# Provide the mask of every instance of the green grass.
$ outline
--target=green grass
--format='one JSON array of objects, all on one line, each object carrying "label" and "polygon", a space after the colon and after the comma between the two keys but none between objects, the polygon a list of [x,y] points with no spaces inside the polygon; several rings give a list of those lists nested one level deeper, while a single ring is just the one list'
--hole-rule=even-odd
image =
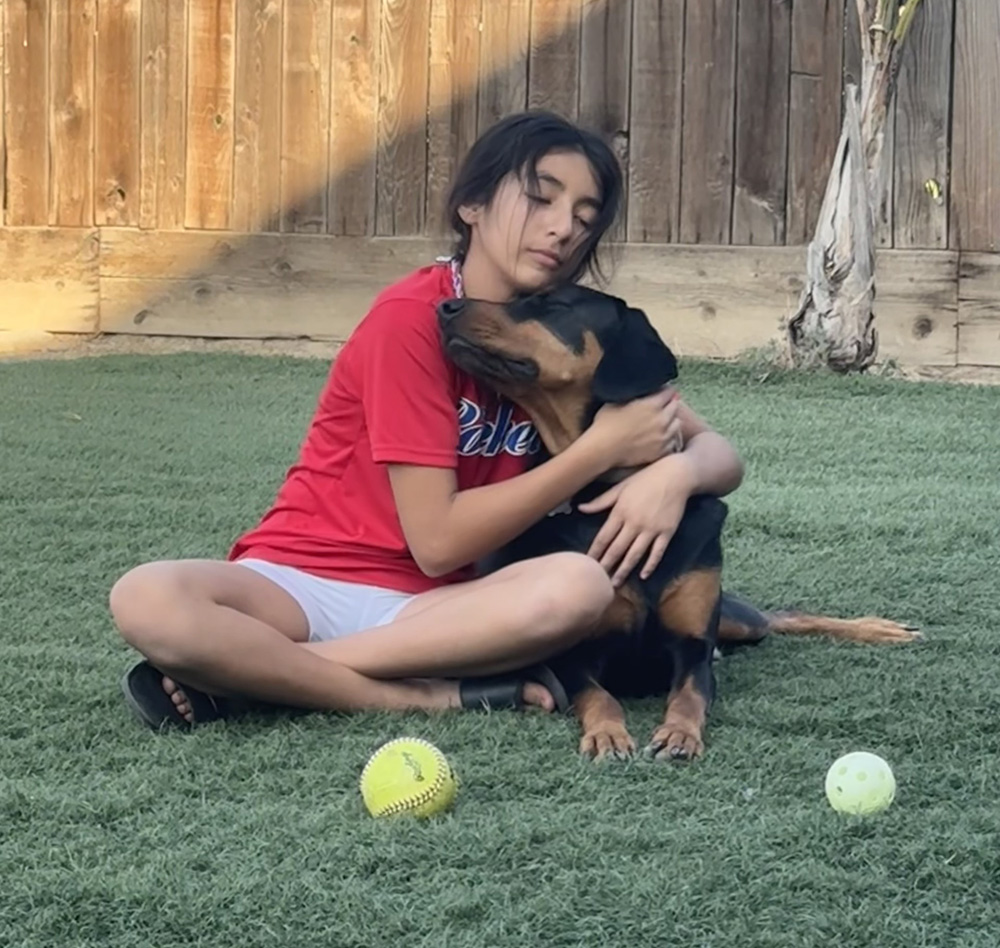
[{"label": "green grass", "polygon": [[[748,460],[748,480],[732,499],[726,546],[728,584],[768,606],[797,606],[843,614],[883,613],[922,626],[928,639],[916,648],[884,649],[776,639],[724,660],[705,759],[690,768],[647,762],[594,766],[575,757],[577,733],[571,720],[512,714],[311,716],[217,724],[190,734],[152,734],[126,714],[117,678],[134,657],[112,631],[105,602],[110,585],[128,567],[152,557],[223,556],[233,536],[258,517],[293,459],[326,370],[324,362],[181,354],[0,365],[0,534],[3,713],[0,725],[0,943],[6,946],[295,946],[444,948],[683,945],[716,948],[771,946],[995,946],[1000,923],[997,693],[1000,391],[777,372],[761,383],[749,368],[687,364],[683,384],[690,401],[735,442]],[[460,771],[463,790],[451,815],[426,823],[373,821],[363,811],[356,783],[366,757],[383,741],[407,733],[439,743]],[[885,815],[869,820],[837,816],[823,799],[824,771],[837,755],[868,747],[891,761],[899,783],[897,802]],[[657,723],[659,701],[628,706],[633,732],[642,741]]]}]

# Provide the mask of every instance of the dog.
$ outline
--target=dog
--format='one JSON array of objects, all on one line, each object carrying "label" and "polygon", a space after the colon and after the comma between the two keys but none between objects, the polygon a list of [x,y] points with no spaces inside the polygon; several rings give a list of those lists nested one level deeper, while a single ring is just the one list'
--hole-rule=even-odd
[{"label": "dog", "polygon": [[[667,695],[664,715],[644,751],[657,759],[694,760],[704,753],[707,715],[717,690],[713,664],[719,650],[761,642],[768,634],[823,635],[862,643],[905,643],[920,637],[916,629],[879,617],[844,619],[800,613],[768,613],[722,588],[722,534],[729,509],[717,496],[693,495],[658,567],[644,580],[636,569],[619,588],[597,629],[585,640],[547,663],[564,688],[581,727],[580,752],[591,758],[630,757],[636,750],[619,698]],[[619,404],[649,395],[674,382],[679,372],[676,358],[643,313],[619,298],[574,284],[548,293],[519,296],[505,305],[467,298],[446,300],[437,307],[438,322],[445,353],[457,366],[521,407],[532,419],[542,444],[539,461],[565,450],[590,425],[602,404]],[[560,551],[587,552],[604,521],[604,514],[583,514],[576,506],[597,496],[630,472],[612,471],[504,547],[483,566],[488,571],[508,563]]]}]

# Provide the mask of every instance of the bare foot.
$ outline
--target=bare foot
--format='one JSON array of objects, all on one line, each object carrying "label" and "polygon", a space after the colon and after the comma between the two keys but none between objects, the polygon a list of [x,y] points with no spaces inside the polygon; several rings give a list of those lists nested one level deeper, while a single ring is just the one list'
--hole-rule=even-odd
[{"label": "bare foot", "polygon": [[181,688],[175,681],[168,677],[163,676],[163,687],[164,691],[172,700],[177,710],[189,723],[193,723],[194,719],[193,711],[188,701],[187,697]]},{"label": "bare foot", "polygon": [[[522,701],[527,708],[537,712],[551,713],[556,709],[555,701],[549,690],[537,682],[525,681],[522,687]],[[454,709],[462,709],[458,681],[451,680],[446,683],[448,691],[448,702],[447,707]],[[437,680],[427,680],[429,687],[435,687],[439,684]]]},{"label": "bare foot", "polygon": [[[433,679],[411,679],[406,683],[416,689],[413,705],[418,708],[460,708],[460,703],[458,686],[456,682]],[[535,682],[526,682],[523,687],[523,700],[525,705],[542,712],[550,713],[555,710],[555,702],[549,691],[543,686]],[[179,713],[190,723],[194,723],[193,710],[181,685],[164,675],[162,685],[165,693],[170,697]]]}]

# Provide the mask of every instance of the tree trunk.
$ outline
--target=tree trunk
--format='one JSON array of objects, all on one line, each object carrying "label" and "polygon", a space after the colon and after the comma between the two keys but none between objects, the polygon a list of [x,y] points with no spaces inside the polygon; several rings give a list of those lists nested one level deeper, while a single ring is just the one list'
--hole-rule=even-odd
[{"label": "tree trunk", "polygon": [[898,8],[888,0],[857,0],[862,34],[863,69],[860,97],[856,85],[847,84],[842,130],[814,236],[806,251],[806,281],[796,313],[788,320],[787,331],[791,361],[799,365],[824,364],[838,372],[865,371],[875,360],[879,349],[874,310],[876,291],[875,229],[876,209],[881,206],[886,176],[882,161],[885,121],[895,93],[900,63],[899,53],[921,0],[907,0]]},{"label": "tree trunk", "polygon": [[860,110],[855,86],[848,85],[844,123],[814,237],[807,247],[806,282],[797,311],[787,325],[792,358],[799,365],[823,363],[840,372],[864,370],[872,364],[877,354],[878,338],[874,324],[875,258],[874,212],[869,185],[869,176],[862,136]]}]

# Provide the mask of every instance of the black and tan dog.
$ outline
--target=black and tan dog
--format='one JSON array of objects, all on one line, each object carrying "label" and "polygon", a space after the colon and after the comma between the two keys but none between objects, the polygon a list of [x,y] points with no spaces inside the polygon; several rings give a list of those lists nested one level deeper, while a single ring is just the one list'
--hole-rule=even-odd
[{"label": "black and tan dog", "polygon": [[[563,684],[582,728],[581,752],[593,757],[630,755],[635,749],[618,698],[667,694],[665,716],[646,749],[648,754],[671,759],[691,759],[702,754],[706,716],[715,693],[713,657],[717,646],[759,642],[770,632],[795,635],[828,635],[857,642],[898,643],[916,639],[916,631],[882,618],[841,619],[797,613],[765,613],[722,589],[722,532],[728,510],[722,500],[709,496],[693,496],[658,568],[644,581],[636,570],[622,586],[594,636],[547,663]],[[549,294],[523,297],[505,305],[458,299],[441,303],[438,314],[445,350],[456,364],[519,405],[531,416],[547,453],[559,453],[581,435],[603,403],[622,403],[654,393],[677,378],[677,361],[642,312],[613,296],[573,285]],[[607,481],[595,483],[575,497],[566,512],[549,515],[492,558],[491,566],[559,551],[586,552],[603,524],[604,514],[581,514],[575,506],[605,491]]]}]

